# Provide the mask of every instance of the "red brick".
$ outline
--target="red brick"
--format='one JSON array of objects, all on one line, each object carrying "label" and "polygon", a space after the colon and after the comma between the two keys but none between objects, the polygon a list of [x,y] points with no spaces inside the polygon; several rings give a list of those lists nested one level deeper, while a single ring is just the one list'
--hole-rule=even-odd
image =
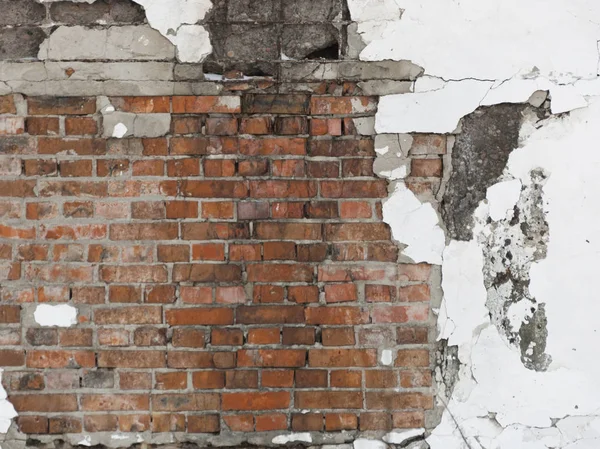
[{"label": "red brick", "polygon": [[221,328],[213,328],[211,331],[211,344],[219,346],[242,346],[244,339],[243,333],[241,329]]},{"label": "red brick", "polygon": [[331,387],[348,388],[360,388],[362,384],[362,375],[360,371],[354,370],[335,370],[331,372],[330,379]]},{"label": "red brick", "polygon": [[362,393],[353,391],[296,391],[294,401],[295,407],[303,409],[361,409],[363,400]]},{"label": "red brick", "polygon": [[19,394],[17,395],[11,395],[9,400],[13,405],[17,412],[41,412],[46,413],[63,412],[78,411],[77,398],[76,394],[29,394],[25,395]]},{"label": "red brick", "polygon": [[51,97],[29,97],[27,100],[29,114],[34,115],[87,115],[96,113],[96,97]]},{"label": "red brick", "polygon": [[176,96],[172,98],[172,103],[173,113],[237,113],[241,112],[240,101],[239,97],[231,96]]},{"label": "red brick", "polygon": [[355,344],[354,332],[354,328],[324,328],[322,331],[322,340],[323,346],[347,346]]},{"label": "red brick", "polygon": [[131,350],[112,350],[108,351],[98,351],[98,367],[117,368],[159,368],[165,366],[165,355],[164,351],[150,350],[139,351]]},{"label": "red brick", "polygon": [[310,307],[305,309],[306,321],[307,324],[328,325],[337,325],[364,324],[369,321],[368,312],[356,307]]},{"label": "red brick", "polygon": [[289,388],[293,386],[294,382],[294,372],[289,370],[262,370],[262,387],[279,388]]},{"label": "red brick", "polygon": [[372,323],[401,323],[413,321],[427,321],[429,317],[429,308],[427,304],[414,304],[416,305],[404,306],[376,306],[372,311]]},{"label": "red brick", "polygon": [[117,110],[139,114],[144,113],[166,113],[170,112],[170,100],[168,96],[145,97],[133,97],[111,97],[110,100],[113,105],[117,108]]},{"label": "red brick", "polygon": [[137,394],[85,394],[80,397],[81,405],[81,410],[86,411],[124,411],[149,410],[149,399],[147,395]]},{"label": "red brick", "polygon": [[96,135],[98,132],[98,125],[95,119],[90,117],[67,117],[65,120],[65,133],[68,135]]},{"label": "red brick", "polygon": [[280,344],[280,328],[253,328],[248,331],[248,343],[251,344],[261,345],[265,345]]},{"label": "red brick", "polygon": [[410,176],[419,177],[441,177],[443,172],[442,161],[441,159],[411,159],[411,167]]},{"label": "red brick", "polygon": [[282,414],[263,414],[261,415],[256,415],[255,419],[256,423],[256,432],[266,431],[285,430],[288,428],[286,415]]},{"label": "red brick", "polygon": [[319,413],[304,413],[300,414],[296,413],[292,415],[292,419],[291,426],[293,431],[314,431],[318,432],[323,430],[323,415]]},{"label": "red brick", "polygon": [[16,421],[20,431],[24,433],[31,434],[43,434],[48,433],[48,418],[43,416],[33,415],[29,416],[19,416]]},{"label": "red brick", "polygon": [[358,419],[356,415],[347,413],[327,413],[325,416],[325,425],[326,431],[354,430],[358,428]]},{"label": "red brick", "polygon": [[96,364],[95,357],[95,353],[92,351],[74,350],[70,351],[56,350],[33,350],[27,352],[27,366],[34,368],[53,368],[94,367]]},{"label": "red brick", "polygon": [[154,411],[194,411],[215,410],[219,410],[219,395],[212,393],[188,393],[184,394],[158,394],[152,396],[152,406]]},{"label": "red brick", "polygon": [[429,394],[415,393],[383,392],[366,392],[366,404],[368,409],[377,410],[389,410],[422,409],[431,409],[433,406],[433,397]]},{"label": "red brick", "polygon": [[272,121],[271,117],[251,117],[247,118],[242,118],[240,126],[240,133],[245,134],[262,135],[270,133],[272,128]]},{"label": "red brick", "polygon": [[304,323],[304,309],[300,306],[238,306],[236,309],[236,323],[247,324],[277,324],[300,323]]},{"label": "red brick", "polygon": [[356,284],[329,284],[325,286],[325,296],[326,302],[330,303],[343,302],[350,302],[359,300],[358,299]]},{"label": "red brick", "polygon": [[67,416],[62,416],[60,417],[53,417],[49,418],[49,433],[52,434],[79,433],[82,431],[82,423],[80,418],[73,417]]},{"label": "red brick", "polygon": [[166,311],[166,322],[170,325],[222,325],[233,324],[233,309],[227,308],[181,308],[179,309],[170,309]]},{"label": "red brick", "polygon": [[252,432],[254,429],[254,420],[253,415],[244,414],[242,415],[226,415],[222,417],[229,430],[236,432]]},{"label": "red brick", "polygon": [[116,307],[113,306],[109,308],[105,308],[95,309],[94,314],[94,322],[97,324],[160,324],[162,321],[162,308],[159,306],[144,306]]},{"label": "red brick", "polygon": [[240,350],[237,352],[238,358],[238,366],[242,367],[300,367],[305,365],[306,354],[306,350],[293,350]]},{"label": "red brick", "polygon": [[311,349],[309,352],[309,366],[314,367],[363,367],[376,366],[377,362],[377,355],[376,350],[368,349]]},{"label": "red brick", "polygon": [[188,418],[188,432],[193,433],[218,433],[220,429],[220,424],[219,415],[189,415]]},{"label": "red brick", "polygon": [[211,135],[235,135],[237,132],[238,126],[236,118],[228,117],[210,117],[206,119],[206,134]]},{"label": "red brick", "polygon": [[290,393],[281,391],[279,392],[256,392],[234,393],[222,393],[222,410],[272,410],[288,408],[290,403]]},{"label": "red brick", "polygon": [[59,121],[58,117],[28,117],[26,120],[26,130],[28,134],[33,135],[59,135]]},{"label": "red brick", "polygon": [[157,372],[155,375],[156,380],[155,389],[162,390],[172,390],[187,389],[187,372]]},{"label": "red brick", "polygon": [[175,328],[173,332],[172,339],[172,343],[174,347],[184,347],[203,348],[205,345],[205,331],[196,329],[186,328]]}]

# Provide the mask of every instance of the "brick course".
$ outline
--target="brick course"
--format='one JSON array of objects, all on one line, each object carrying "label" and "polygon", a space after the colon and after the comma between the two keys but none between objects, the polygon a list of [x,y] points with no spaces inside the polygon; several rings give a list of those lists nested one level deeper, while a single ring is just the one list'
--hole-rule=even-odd
[{"label": "brick course", "polygon": [[[373,175],[374,146],[372,137],[356,135],[351,118],[374,116],[378,100],[374,97],[232,94],[219,96],[110,98],[118,110],[146,114],[171,112],[171,134],[157,138],[102,139],[102,115],[96,111],[96,98],[27,98],[27,117],[17,117],[12,96],[0,97],[2,111],[26,126],[2,128],[9,136],[0,136],[0,324],[0,366],[5,368],[3,383],[19,414],[18,425],[27,434],[125,431],[212,433],[280,430],[309,431],[375,430],[424,426],[424,412],[433,406],[428,338],[430,266],[402,263],[380,211],[387,192],[386,182]],[[419,143],[413,159],[411,182],[426,184],[441,173],[444,136],[414,136]],[[29,316],[36,303],[71,304],[78,308],[78,324],[70,329],[39,328]],[[393,362],[388,367],[380,362],[383,348],[393,351]]]}]

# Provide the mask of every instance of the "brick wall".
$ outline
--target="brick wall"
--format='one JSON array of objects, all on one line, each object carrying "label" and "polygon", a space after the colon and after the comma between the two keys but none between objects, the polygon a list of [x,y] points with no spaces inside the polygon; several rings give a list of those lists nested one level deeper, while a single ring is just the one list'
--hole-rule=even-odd
[{"label": "brick wall", "polygon": [[[100,98],[0,97],[0,324],[0,366],[5,368],[2,381],[19,415],[18,428],[26,434],[132,431],[212,433],[231,431],[306,431],[377,430],[424,427],[424,411],[432,407],[429,340],[430,266],[404,263],[381,216],[381,203],[387,195],[387,183],[373,175],[374,137],[358,135],[353,118],[374,116],[376,97],[292,94],[270,95],[229,93],[221,97],[139,97],[109,98],[118,111],[135,113],[141,123],[157,113],[170,114],[170,134],[159,137],[104,138]],[[32,315],[39,304],[76,306],[77,324],[67,328],[39,326]],[[413,176],[440,177],[441,158],[421,153],[413,162]],[[431,177],[412,184],[423,190]],[[443,138],[430,140],[443,147]]]}]

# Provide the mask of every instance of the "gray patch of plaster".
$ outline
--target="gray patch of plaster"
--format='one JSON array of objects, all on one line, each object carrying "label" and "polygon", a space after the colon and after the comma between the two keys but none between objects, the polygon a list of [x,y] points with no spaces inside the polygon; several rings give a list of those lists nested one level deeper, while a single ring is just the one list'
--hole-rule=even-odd
[{"label": "gray patch of plaster", "polygon": [[116,111],[115,108],[107,97],[99,97],[98,102],[98,107],[102,116],[102,135],[107,138],[112,137],[121,138],[134,136],[135,137],[158,137],[166,135],[170,131],[171,117],[170,113],[158,113],[138,114],[120,111]]},{"label": "gray patch of plaster", "polygon": [[441,212],[449,237],[456,240],[468,241],[472,238],[473,214],[479,202],[485,198],[487,188],[493,185],[502,173],[512,150],[518,146],[519,132],[525,111],[530,107],[519,104],[502,104],[492,107],[481,108],[462,119],[461,133],[457,135],[452,153],[452,170],[441,204]]},{"label": "gray patch of plaster", "polygon": [[485,232],[480,232],[478,240],[482,247],[484,258],[484,282],[487,292],[486,306],[490,314],[490,320],[507,339],[511,344],[518,344],[521,350],[521,360],[527,368],[543,372],[551,362],[551,357],[545,353],[547,333],[544,305],[538,304],[529,290],[529,275],[532,263],[545,258],[549,235],[548,228],[543,209],[543,188],[547,176],[540,170],[531,171],[531,181],[522,188],[519,200],[514,206],[511,216],[499,221],[486,220]]},{"label": "gray patch of plaster", "polygon": [[112,27],[105,29],[91,29],[81,26],[59,26],[40,46],[38,58],[42,60],[154,60],[174,59],[174,48],[159,32],[145,25],[139,26],[128,26]]}]

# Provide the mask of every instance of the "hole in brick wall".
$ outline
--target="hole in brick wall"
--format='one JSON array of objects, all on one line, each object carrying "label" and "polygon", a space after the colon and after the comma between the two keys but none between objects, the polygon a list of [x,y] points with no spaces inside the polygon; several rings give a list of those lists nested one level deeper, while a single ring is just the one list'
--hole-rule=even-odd
[{"label": "hole in brick wall", "polygon": [[304,59],[320,59],[335,60],[339,59],[339,46],[337,42],[336,43],[321,49],[316,50],[307,55]]}]

